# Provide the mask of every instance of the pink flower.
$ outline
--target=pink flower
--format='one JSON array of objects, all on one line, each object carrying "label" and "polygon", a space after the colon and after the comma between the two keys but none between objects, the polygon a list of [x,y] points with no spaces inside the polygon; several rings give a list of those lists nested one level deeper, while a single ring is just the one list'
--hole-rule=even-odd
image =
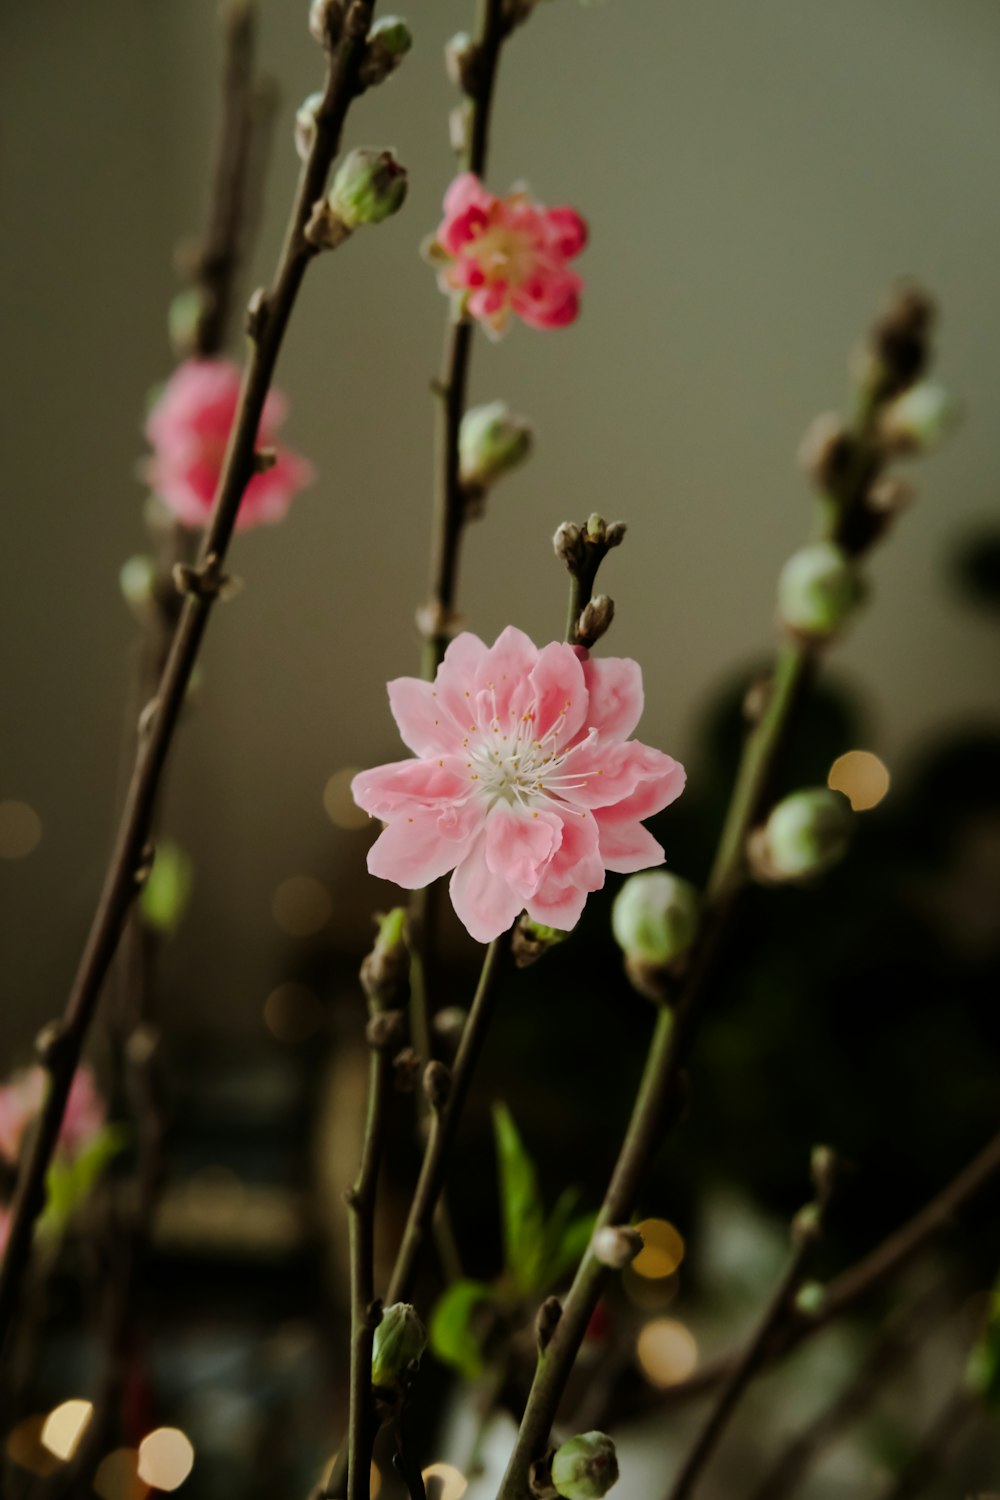
[{"label": "pink flower", "polygon": [[[239,397],[241,377],[238,367],[228,360],[185,360],[172,374],[147,417],[145,434],[155,453],[144,467],[144,478],[179,521],[190,527],[204,527],[210,514]],[[311,482],[315,474],[309,462],[286,448],[276,446],[275,437],[285,417],[287,402],[281,394],[272,390],[265,402],[258,434],[258,446],[277,449],[276,464],[250,479],[238,512],[237,530],[282,520],[297,490]]]},{"label": "pink flower", "polygon": [[390,706],[403,739],[416,757],[361,772],[351,783],[355,802],[387,825],[367,856],[370,873],[409,889],[418,888],[453,870],[449,891],[458,916],[474,938],[485,943],[504,933],[524,907],[532,919],[565,930],[577,924],[589,892],[602,888],[606,870],[629,873],[663,862],[664,851],[640,822],[672,802],[684,787],[684,769],[666,754],[629,738],[644,707],[640,667],[632,659],[591,659],[578,648],[556,642],[539,649],[521,631],[509,626],[490,648],[469,632],[452,641],[433,684],[405,676],[388,683]]},{"label": "pink flower", "polygon": [[532,327],[543,329],[559,328],[575,321],[583,281],[566,264],[584,249],[587,239],[587,224],[574,210],[565,207],[549,209],[532,201],[524,190],[515,190],[503,199],[491,194],[473,173],[465,173],[454,179],[444,199],[445,217],[427,249],[428,259],[441,264],[438,283],[444,292],[464,294],[464,308],[496,337],[505,330],[511,311]]},{"label": "pink flower", "polygon": [[[42,1067],[37,1066],[15,1073],[8,1084],[0,1085],[0,1158],[16,1166],[25,1132],[42,1107],[46,1089],[46,1075]],[[104,1126],[106,1115],[105,1104],[97,1091],[92,1070],[84,1063],[77,1071],[72,1082],[58,1142],[58,1149],[68,1156],[76,1156]]]}]

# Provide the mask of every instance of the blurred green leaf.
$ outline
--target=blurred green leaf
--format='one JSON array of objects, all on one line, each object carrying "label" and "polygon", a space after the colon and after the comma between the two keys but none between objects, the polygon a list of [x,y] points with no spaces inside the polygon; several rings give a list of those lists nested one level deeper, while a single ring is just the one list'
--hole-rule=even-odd
[{"label": "blurred green leaf", "polygon": [[493,1110],[499,1177],[505,1265],[520,1290],[532,1291],[537,1288],[544,1255],[544,1212],[534,1163],[524,1147],[509,1110],[501,1103],[496,1103]]},{"label": "blurred green leaf", "polygon": [[164,936],[171,936],[176,930],[186,909],[193,885],[194,867],[191,857],[174,841],[165,840],[157,845],[154,861],[140,899],[141,917],[146,926]]},{"label": "blurred green leaf", "polygon": [[89,1196],[106,1166],[123,1148],[127,1140],[127,1132],[118,1125],[106,1125],[73,1157],[55,1157],[46,1177],[46,1206],[39,1225],[39,1233],[53,1238],[61,1237],[72,1217]]},{"label": "blurred green leaf", "polygon": [[467,1379],[473,1379],[483,1372],[484,1362],[479,1342],[473,1326],[473,1319],[477,1308],[493,1298],[493,1289],[487,1284],[469,1280],[459,1280],[451,1285],[438,1300],[432,1312],[428,1329],[430,1349],[439,1360],[455,1368]]},{"label": "blurred green leaf", "polygon": [[998,1280],[991,1295],[985,1326],[971,1353],[966,1370],[966,1382],[969,1388],[990,1406],[1000,1406],[1000,1280]]}]

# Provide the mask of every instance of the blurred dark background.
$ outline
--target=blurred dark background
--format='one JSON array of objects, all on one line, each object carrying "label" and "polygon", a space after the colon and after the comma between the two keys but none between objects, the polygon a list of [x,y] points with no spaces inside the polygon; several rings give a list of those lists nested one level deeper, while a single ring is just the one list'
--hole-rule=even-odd
[{"label": "blurred dark background", "polygon": [[[968,1158],[995,1125],[1000,869],[995,350],[1000,347],[999,12],[988,0],[906,0],[657,6],[551,0],[512,41],[501,67],[489,179],[498,191],[523,178],[544,201],[574,203],[591,221],[583,317],[573,329],[545,337],[521,328],[473,356],[472,399],[503,397],[537,424],[537,451],[468,534],[461,596],[470,627],[490,638],[511,620],[542,641],[561,631],[565,584],[548,542],[558,522],[599,510],[632,528],[605,573],[619,610],[608,649],[641,659],[648,689],[642,736],[686,761],[690,790],[661,823],[670,866],[698,880],[705,872],[738,747],[740,695],[768,652],[776,571],[809,529],[809,496],[793,457],[808,420],[843,400],[847,357],[886,287],[912,274],[940,299],[939,372],[966,412],[960,431],[915,474],[921,497],[872,564],[873,600],[837,653],[784,772],[787,785],[824,780],[834,757],[854,748],[876,753],[891,773],[890,793],[864,817],[854,854],[819,890],[755,893],[694,1068],[691,1116],[660,1164],[646,1204],[688,1238],[691,1306],[716,1284],[693,1250],[714,1201],[736,1202],[726,1234],[775,1233],[802,1199],[809,1145],[828,1137],[857,1165],[832,1230],[831,1264],[864,1250]],[[231,559],[247,588],[212,621],[201,686],[172,761],[163,822],[195,862],[192,904],[158,967],[156,998],[169,1064],[170,1170],[146,1300],[141,1416],[183,1424],[199,1453],[190,1493],[308,1488],[335,1438],[343,1186],[354,1171],[363,1088],[358,1068],[362,1005],[353,981],[373,909],[394,897],[363,874],[368,837],[345,796],[349,769],[398,755],[383,682],[418,667],[413,613],[424,592],[431,475],[431,395],[445,308],[418,250],[452,172],[442,42],[470,22],[469,5],[440,0],[411,16],[417,43],[398,76],[353,111],[347,144],[393,144],[411,172],[406,209],[311,272],[278,372],[293,409],[284,433],[321,474],[281,526],[239,539]],[[29,853],[1,860],[0,1062],[23,1063],[37,1027],[60,1009],[94,904],[115,815],[133,623],[116,587],[121,562],[145,545],[138,465],[145,393],[170,370],[165,311],[176,289],[174,245],[201,228],[221,56],[214,5],[107,0],[99,6],[9,1],[0,14],[3,53],[0,290],[8,354],[3,411],[4,698],[0,798],[34,810]],[[510,986],[464,1146],[459,1233],[474,1275],[498,1270],[487,1100],[505,1096],[537,1156],[550,1202],[571,1172],[589,1205],[601,1195],[649,1030],[648,1006],[624,989],[606,925],[611,890],[590,905],[579,937]],[[321,74],[300,6],[262,0],[260,56],[281,97],[247,289],[268,277],[296,170],[290,120]],[[37,1380],[47,1402],[81,1394],[93,1362],[94,1288],[71,1256]],[[466,1001],[475,951],[449,921],[442,1003]],[[976,1220],[963,1269],[971,1293],[989,1284],[997,1225]],[[911,1437],[904,1414],[862,1470],[816,1495],[854,1494]],[[392,1180],[404,1188],[414,1161],[402,1131]],[[708,1351],[731,1344],[734,1324],[707,1320]],[[385,1240],[401,1205],[390,1183]]]}]

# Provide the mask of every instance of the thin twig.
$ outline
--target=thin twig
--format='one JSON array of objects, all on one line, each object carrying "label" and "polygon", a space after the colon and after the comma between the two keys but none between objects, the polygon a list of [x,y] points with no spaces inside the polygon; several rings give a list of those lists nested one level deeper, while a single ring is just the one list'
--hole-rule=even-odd
[{"label": "thin twig", "polygon": [[793,1224],[793,1248],[787,1268],[761,1318],[707,1416],[668,1494],[668,1500],[688,1500],[720,1441],[744,1393],[765,1362],[768,1345],[775,1329],[785,1316],[803,1282],[807,1264],[818,1241],[822,1214],[829,1194],[829,1183],[820,1184],[814,1211],[814,1224],[803,1224],[801,1214]]},{"label": "thin twig", "polygon": [[347,1198],[350,1215],[351,1316],[350,1409],[348,1436],[348,1500],[368,1500],[373,1446],[376,1430],[371,1380],[374,1331],[380,1315],[374,1288],[374,1229],[377,1180],[386,1138],[387,1108],[391,1077],[391,1059],[388,1047],[370,1044],[368,1109],[359,1175]]},{"label": "thin twig", "polygon": [[[793,715],[809,681],[818,654],[815,644],[799,639],[782,647],[767,702],[744,747],[726,819],[706,889],[702,923],[683,978],[665,990],[661,1007],[626,1135],[597,1222],[597,1228],[627,1222],[632,1213],[640,1183],[663,1136],[662,1121],[676,1118],[682,1099],[682,1070],[705,1012],[715,969],[728,938],[737,901],[748,880],[746,849],[749,833],[763,812],[778,758],[786,745]],[[581,1344],[608,1273],[589,1247],[579,1266],[552,1339],[540,1354],[515,1444],[497,1500],[530,1500],[529,1475],[532,1463],[542,1455]],[[855,524],[865,514],[868,491],[881,463],[874,439],[881,403],[899,391],[889,378],[869,387],[868,398],[860,403],[852,437],[854,458],[823,510],[823,534],[860,554],[878,532]],[[925,331],[925,303],[918,310],[919,335]]]},{"label": "thin twig", "polygon": [[936,1284],[892,1322],[887,1333],[875,1343],[855,1375],[829,1406],[825,1407],[784,1449],[753,1491],[750,1500],[786,1500],[800,1485],[810,1470],[834,1441],[849,1427],[858,1421],[879,1398],[892,1371],[913,1355],[925,1337],[929,1326],[954,1305],[955,1295],[952,1286]]},{"label": "thin twig", "polygon": [[49,1076],[48,1093],[33,1142],[24,1164],[12,1208],[9,1237],[0,1273],[0,1348],[6,1340],[30,1254],[33,1230],[45,1200],[45,1179],[59,1133],[73,1076],[129,909],[140,886],[150,856],[145,850],[159,787],[217,589],[217,584],[244,492],[254,472],[257,431],[285,333],[305,272],[316,252],[304,233],[314,204],[322,195],[347,111],[358,90],[358,75],[375,0],[354,0],[346,15],[341,45],[331,54],[323,101],[317,113],[315,137],[302,172],[272,287],[256,299],[250,325],[252,347],[211,518],[199,555],[199,566],[206,585],[187,595],[136,762],[100,899],[62,1020],[48,1029],[39,1053]]}]

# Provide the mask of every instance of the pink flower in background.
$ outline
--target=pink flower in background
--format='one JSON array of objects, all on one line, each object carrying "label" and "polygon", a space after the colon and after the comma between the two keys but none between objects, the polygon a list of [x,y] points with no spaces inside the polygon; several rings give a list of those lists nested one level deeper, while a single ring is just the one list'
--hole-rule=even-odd
[{"label": "pink flower in background", "polygon": [[[42,1107],[45,1098],[46,1074],[42,1067],[36,1066],[14,1074],[8,1083],[0,1086],[0,1158],[16,1165],[25,1132]],[[85,1063],[77,1071],[71,1086],[58,1143],[59,1150],[69,1156],[74,1156],[93,1139],[106,1123],[106,1107],[97,1090],[92,1070]]]},{"label": "pink flower in background", "polygon": [[474,174],[466,173],[454,179],[444,199],[444,219],[427,249],[428,259],[440,264],[439,285],[444,292],[465,294],[465,309],[496,336],[504,331],[512,311],[530,326],[542,329],[560,328],[576,320],[582,281],[566,264],[584,249],[588,237],[585,221],[570,207],[547,209],[520,190],[501,198],[490,193]]},{"label": "pink flower in background", "polygon": [[433,684],[405,676],[388,683],[390,706],[403,739],[416,757],[358,773],[351,785],[357,805],[387,824],[367,856],[370,873],[413,890],[451,871],[450,895],[459,917],[473,937],[485,943],[505,932],[524,907],[532,919],[565,930],[577,924],[589,892],[602,888],[606,870],[629,873],[662,863],[665,852],[640,822],[672,802],[684,787],[684,769],[668,755],[629,738],[644,707],[640,667],[632,659],[590,659],[578,648],[556,642],[539,649],[521,631],[509,626],[490,648],[469,632],[452,641]]},{"label": "pink flower in background", "polygon": [[[157,495],[181,523],[191,527],[204,526],[209,518],[239,397],[241,377],[238,367],[228,360],[188,360],[181,363],[168,380],[147,418],[145,434],[154,451],[144,470],[144,476]],[[272,390],[265,402],[258,434],[258,446],[277,449],[276,464],[250,479],[238,512],[237,530],[282,520],[297,491],[312,481],[315,472],[307,461],[290,450],[276,445],[276,435],[285,417],[287,402],[281,394]]]}]

